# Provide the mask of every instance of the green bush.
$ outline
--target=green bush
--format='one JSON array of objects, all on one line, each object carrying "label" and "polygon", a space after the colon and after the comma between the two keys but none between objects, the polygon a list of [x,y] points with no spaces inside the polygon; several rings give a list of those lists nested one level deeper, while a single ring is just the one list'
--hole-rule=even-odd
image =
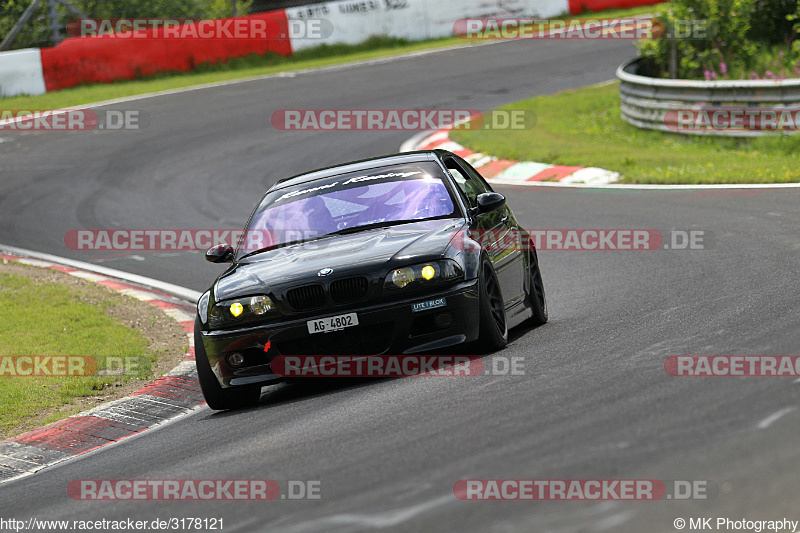
[{"label": "green bush", "polygon": [[[645,58],[646,74],[657,77],[667,77],[671,48],[675,48],[677,77],[687,79],[747,79],[800,77],[800,44],[797,38],[800,27],[800,0],[674,0],[657,15],[668,30],[667,37],[638,42],[639,56]],[[686,21],[704,21],[705,35],[694,34],[687,38],[671,38],[669,31],[673,28],[687,27]]]},{"label": "green bush", "polygon": [[[204,17],[209,18],[225,18],[233,16],[233,6],[231,0],[209,0],[208,5],[205,9]],[[237,0],[237,14],[240,16],[249,13],[253,0]]]},{"label": "green bush", "polygon": [[785,16],[792,14],[800,4],[794,0],[757,0],[750,20],[751,28],[749,34],[750,38],[757,41],[780,43],[784,41],[791,41],[793,36],[793,22]]},{"label": "green bush", "polygon": [[[47,46],[49,42],[50,36],[46,14],[46,2],[42,2],[38,7],[27,25],[23,27],[13,44],[12,49]],[[6,0],[0,2],[0,42],[10,32],[16,22],[30,4],[32,0]]]},{"label": "green bush", "polygon": [[[94,18],[221,18],[233,16],[232,0],[102,0],[70,0],[73,5],[88,16]],[[237,0],[237,10],[239,15],[246,14],[253,0]]]},{"label": "green bush", "polygon": [[71,0],[72,4],[79,10],[91,18],[187,18],[203,16],[209,0],[129,0],[124,2],[103,0]]}]

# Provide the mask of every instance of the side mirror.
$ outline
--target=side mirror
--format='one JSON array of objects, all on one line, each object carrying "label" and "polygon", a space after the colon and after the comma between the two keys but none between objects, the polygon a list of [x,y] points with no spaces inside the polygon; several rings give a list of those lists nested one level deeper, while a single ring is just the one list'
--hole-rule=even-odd
[{"label": "side mirror", "polygon": [[506,201],[505,197],[501,194],[494,192],[487,193],[483,193],[477,196],[477,200],[478,214],[481,214],[493,211],[505,205]]},{"label": "side mirror", "polygon": [[209,249],[205,255],[206,260],[213,263],[220,263],[231,262],[233,258],[234,252],[233,248],[227,243],[219,244]]}]

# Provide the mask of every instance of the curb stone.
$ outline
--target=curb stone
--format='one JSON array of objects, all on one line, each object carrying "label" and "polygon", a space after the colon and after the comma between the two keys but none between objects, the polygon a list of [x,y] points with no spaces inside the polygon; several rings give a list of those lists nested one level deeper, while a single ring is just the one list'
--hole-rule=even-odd
[{"label": "curb stone", "polygon": [[453,141],[449,136],[453,125],[426,136],[413,143],[414,147],[409,149],[420,150],[443,149],[454,153],[465,159],[491,183],[517,185],[566,184],[605,185],[617,182],[620,178],[619,173],[593,167],[551,165],[537,162],[505,160],[481,153],[477,153]]}]

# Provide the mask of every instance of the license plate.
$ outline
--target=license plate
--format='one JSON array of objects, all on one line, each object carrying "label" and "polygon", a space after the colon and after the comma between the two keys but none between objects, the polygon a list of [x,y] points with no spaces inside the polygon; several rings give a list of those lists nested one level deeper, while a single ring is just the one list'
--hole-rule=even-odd
[{"label": "license plate", "polygon": [[340,330],[349,327],[355,326],[359,325],[357,313],[350,313],[348,314],[333,316],[320,319],[307,321],[308,330],[310,334],[318,333],[322,333]]}]

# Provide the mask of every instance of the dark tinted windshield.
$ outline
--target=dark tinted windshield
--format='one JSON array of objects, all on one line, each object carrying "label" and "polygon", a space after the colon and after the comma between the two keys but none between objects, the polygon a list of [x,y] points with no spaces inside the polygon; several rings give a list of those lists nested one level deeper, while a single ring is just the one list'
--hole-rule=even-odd
[{"label": "dark tinted windshield", "polygon": [[433,162],[419,163],[384,167],[328,178],[274,191],[263,200],[247,229],[245,242],[240,246],[239,257],[260,249],[319,237],[354,228],[455,216],[454,200],[443,180],[441,168]]}]

